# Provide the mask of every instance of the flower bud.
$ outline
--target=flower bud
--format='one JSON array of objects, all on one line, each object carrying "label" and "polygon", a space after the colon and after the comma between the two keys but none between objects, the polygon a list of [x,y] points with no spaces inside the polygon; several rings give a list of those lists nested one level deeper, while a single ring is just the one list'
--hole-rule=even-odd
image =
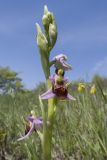
[{"label": "flower bud", "polygon": [[49,12],[48,9],[47,5],[45,5],[44,8],[44,13],[45,15]]},{"label": "flower bud", "polygon": [[49,27],[49,33],[51,36],[52,31],[54,34],[56,31],[56,26],[52,24],[50,24]]},{"label": "flower bud", "polygon": [[48,12],[47,15],[49,22],[50,23],[52,23],[52,13],[50,12]]},{"label": "flower bud", "polygon": [[37,44],[39,48],[41,57],[41,61],[42,65],[45,75],[46,78],[50,77],[49,76],[49,56],[48,52],[49,54],[48,49],[48,42],[45,36],[42,32],[41,28],[40,28],[39,24],[36,24],[37,30]]},{"label": "flower bud", "polygon": [[57,28],[55,24],[50,24],[49,27],[49,35],[51,43],[52,48],[53,47],[56,41],[57,37]]},{"label": "flower bud", "polygon": [[43,51],[47,52],[48,48],[48,42],[45,36],[42,32],[41,28],[40,28],[39,24],[36,24],[37,30],[37,44],[39,48]]},{"label": "flower bud", "polygon": [[45,4],[44,9],[44,15],[47,16],[49,23],[52,23],[53,17],[53,13],[52,13],[49,11],[47,6]]},{"label": "flower bud", "polygon": [[48,16],[47,15],[43,15],[42,20],[42,22],[44,26],[48,26],[49,24]]}]

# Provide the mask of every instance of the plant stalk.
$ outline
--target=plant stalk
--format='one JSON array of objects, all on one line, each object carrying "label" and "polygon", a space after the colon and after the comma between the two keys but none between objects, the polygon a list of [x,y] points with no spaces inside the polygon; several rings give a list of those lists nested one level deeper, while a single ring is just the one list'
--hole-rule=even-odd
[{"label": "plant stalk", "polygon": [[[43,132],[43,160],[51,160],[52,143],[52,134],[54,122],[55,114],[55,110],[57,103],[57,102],[56,98],[52,98],[48,100],[48,109],[43,111],[46,113],[44,113],[44,117]],[[50,80],[48,78],[47,83],[48,88],[50,88],[51,84]]]}]

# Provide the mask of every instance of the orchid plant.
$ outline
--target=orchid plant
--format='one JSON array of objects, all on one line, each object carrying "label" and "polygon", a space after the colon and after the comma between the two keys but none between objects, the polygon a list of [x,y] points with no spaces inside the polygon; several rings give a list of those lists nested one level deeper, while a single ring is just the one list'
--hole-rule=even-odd
[{"label": "orchid plant", "polygon": [[[67,62],[67,56],[63,54],[60,54],[56,56],[50,62],[50,53],[56,42],[57,38],[57,28],[55,20],[53,13],[48,10],[47,6],[44,6],[44,14],[42,18],[43,28],[44,26],[44,33],[42,30],[39,25],[40,24],[36,24],[37,28],[37,43],[40,53],[41,61],[47,84],[47,91],[41,95],[40,96],[40,101],[48,99],[48,104],[47,108],[43,107],[42,109],[43,123],[43,139],[42,137],[43,159],[45,160],[49,160],[51,159],[52,141],[52,133],[55,115],[55,109],[57,106],[59,100],[75,100],[75,98],[70,95],[68,91],[69,84],[68,80],[69,79],[64,77],[66,71],[72,69],[72,68]],[[50,69],[53,65],[55,68],[55,74],[53,75],[50,74]],[[47,121],[48,121],[50,125],[47,125]]]},{"label": "orchid plant", "polygon": [[[40,104],[42,112],[42,118],[38,118],[32,114],[28,118],[28,127],[26,127],[26,135],[18,139],[18,141],[25,139],[31,135],[34,131],[36,131],[40,137],[43,151],[43,160],[51,160],[52,142],[52,134],[55,116],[56,108],[58,104],[58,101],[75,100],[75,98],[69,94],[69,93],[68,89],[70,84],[67,77],[65,77],[65,72],[72,69],[71,64],[70,66],[67,62],[67,57],[65,54],[61,54],[57,55],[50,61],[50,53],[56,42],[57,38],[57,27],[53,13],[48,10],[47,6],[44,6],[44,13],[42,19],[43,26],[44,28],[44,33],[39,25],[40,24],[36,23],[37,31],[36,41],[39,49],[41,61],[42,66],[46,80],[47,86],[47,91],[41,95],[39,96]],[[51,70],[50,72],[51,67],[55,67],[55,74],[51,76]],[[46,108],[43,104],[43,100],[48,100],[48,105]],[[41,129],[42,126],[42,131]]]}]

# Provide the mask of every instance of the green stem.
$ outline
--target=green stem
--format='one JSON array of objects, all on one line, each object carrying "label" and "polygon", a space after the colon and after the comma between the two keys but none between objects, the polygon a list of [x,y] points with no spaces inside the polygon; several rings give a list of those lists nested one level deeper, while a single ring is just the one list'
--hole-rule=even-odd
[{"label": "green stem", "polygon": [[55,60],[53,60],[49,63],[49,67],[51,67],[54,63],[55,65]]},{"label": "green stem", "polygon": [[[48,108],[47,112],[46,110],[44,110],[45,114],[44,112],[44,117],[43,132],[43,160],[51,160],[52,143],[52,134],[54,122],[55,113],[56,103],[57,105],[57,100],[54,98],[50,99],[48,101]],[[50,80],[47,80],[47,85],[49,89],[51,85]]]}]

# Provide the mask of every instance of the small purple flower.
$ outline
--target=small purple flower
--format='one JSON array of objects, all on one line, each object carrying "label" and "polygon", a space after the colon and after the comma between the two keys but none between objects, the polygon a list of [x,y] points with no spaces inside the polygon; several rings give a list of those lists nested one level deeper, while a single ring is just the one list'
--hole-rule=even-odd
[{"label": "small purple flower", "polygon": [[43,124],[43,119],[40,117],[37,118],[31,115],[32,116],[29,116],[27,120],[25,132],[25,136],[22,137],[17,140],[18,141],[19,141],[23,140],[27,138],[35,131],[35,133],[38,129],[39,131]]},{"label": "small purple flower", "polygon": [[53,58],[55,68],[60,69],[67,70],[71,69],[71,66],[64,61],[67,61],[67,56],[63,54],[60,54],[56,56]]},{"label": "small purple flower", "polygon": [[53,76],[49,77],[50,81],[51,79],[52,84],[52,88],[51,88],[47,91],[41,95],[41,99],[47,99],[51,98],[56,97],[61,100],[68,100],[66,99],[71,100],[76,100],[75,98],[71,96],[68,92],[68,83],[69,85],[68,80],[68,78],[65,78],[61,75],[63,75],[62,69],[61,69],[59,70],[58,71],[58,75],[56,74]]}]

